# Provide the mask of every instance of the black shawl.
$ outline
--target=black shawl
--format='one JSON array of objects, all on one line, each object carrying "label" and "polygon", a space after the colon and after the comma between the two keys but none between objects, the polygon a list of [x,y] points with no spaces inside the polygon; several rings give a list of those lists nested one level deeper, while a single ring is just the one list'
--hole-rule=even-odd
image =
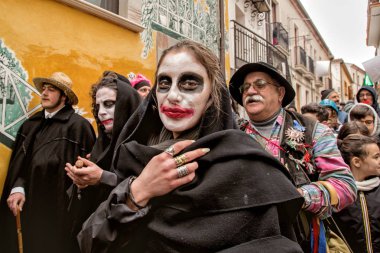
[{"label": "black shawl", "polygon": [[[95,162],[98,166],[105,170],[109,171],[116,142],[125,124],[132,115],[136,110],[140,104],[140,97],[136,90],[131,87],[128,80],[124,80],[116,79],[117,90],[117,94],[115,107],[114,122],[111,139],[104,131],[104,127],[98,123],[98,137],[91,153],[91,161]],[[97,119],[97,114],[93,116]]]},{"label": "black shawl", "polygon": [[221,117],[215,120],[216,108],[212,107],[207,110],[199,127],[199,139],[182,152],[207,147],[211,149],[208,154],[198,159],[199,168],[196,172],[196,178],[190,183],[179,188],[164,196],[155,198],[150,201],[151,208],[148,214],[138,219],[131,219],[131,210],[125,205],[128,179],[132,175],[139,175],[149,161],[163,150],[153,147],[146,146],[150,134],[158,134],[162,127],[158,114],[154,94],[151,93],[145,103],[126,125],[118,141],[118,146],[113,165],[119,178],[127,178],[114,189],[108,198],[85,223],[78,237],[83,252],[156,252],[270,252],[302,252],[295,240],[292,224],[303,202],[302,198],[293,185],[285,168],[274,158],[260,147],[257,142],[241,131],[230,129],[235,127],[229,102],[229,96],[225,88],[222,93],[222,110]]}]

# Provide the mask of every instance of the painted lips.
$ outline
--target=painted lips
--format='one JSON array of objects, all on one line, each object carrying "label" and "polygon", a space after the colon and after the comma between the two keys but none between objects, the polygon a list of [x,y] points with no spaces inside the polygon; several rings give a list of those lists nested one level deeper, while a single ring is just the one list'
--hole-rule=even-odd
[{"label": "painted lips", "polygon": [[103,125],[107,125],[113,123],[113,119],[107,119],[109,120],[105,120],[101,122]]},{"label": "painted lips", "polygon": [[160,111],[165,114],[167,117],[177,119],[182,118],[186,118],[190,117],[194,114],[194,110],[192,109],[188,109],[177,106],[175,107],[161,106]]}]

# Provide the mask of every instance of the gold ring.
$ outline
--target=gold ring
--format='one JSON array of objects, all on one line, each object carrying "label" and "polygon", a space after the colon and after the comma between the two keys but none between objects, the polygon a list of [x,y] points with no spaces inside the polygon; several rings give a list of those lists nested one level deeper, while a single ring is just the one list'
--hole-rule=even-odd
[{"label": "gold ring", "polygon": [[185,154],[184,154],[177,156],[173,158],[176,164],[176,167],[179,167],[187,163],[187,156],[186,158]]},{"label": "gold ring", "polygon": [[172,146],[170,146],[163,151],[173,157],[175,153],[174,147]]},{"label": "gold ring", "polygon": [[189,174],[189,170],[187,169],[186,165],[182,165],[184,166],[181,166],[177,168],[176,167],[177,173],[178,178],[181,178]]}]

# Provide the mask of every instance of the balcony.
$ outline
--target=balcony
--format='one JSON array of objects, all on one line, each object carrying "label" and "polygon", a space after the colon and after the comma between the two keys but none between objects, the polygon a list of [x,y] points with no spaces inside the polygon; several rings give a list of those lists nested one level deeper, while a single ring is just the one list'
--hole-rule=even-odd
[{"label": "balcony", "polygon": [[290,75],[289,68],[287,60],[287,56],[279,50],[272,44],[257,34],[245,27],[234,21],[232,21],[234,34],[234,50],[235,70],[247,63],[252,63],[261,61],[270,64],[279,70],[290,81]]},{"label": "balcony", "polygon": [[309,56],[307,56],[307,68],[308,72],[304,74],[304,77],[310,80],[314,79],[315,77],[314,67],[314,63],[313,59]]},{"label": "balcony", "polygon": [[306,74],[308,72],[307,63],[307,58],[305,50],[302,47],[298,46],[294,48],[295,54],[295,67],[294,65],[295,70],[296,70],[302,74]]},{"label": "balcony", "polygon": [[285,54],[288,55],[289,53],[289,39],[287,30],[283,27],[281,23],[277,22],[276,22],[272,24],[273,26],[272,33],[273,41],[273,45]]},{"label": "balcony", "polygon": [[323,77],[318,77],[315,81],[315,86],[318,87],[323,87],[324,85],[323,81]]}]

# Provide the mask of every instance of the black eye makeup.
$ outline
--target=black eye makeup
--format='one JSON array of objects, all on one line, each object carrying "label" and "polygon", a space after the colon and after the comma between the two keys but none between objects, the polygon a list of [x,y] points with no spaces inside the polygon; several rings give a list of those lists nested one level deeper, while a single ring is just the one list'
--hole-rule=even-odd
[{"label": "black eye makeup", "polygon": [[116,101],[114,100],[108,100],[104,101],[104,107],[106,108],[110,108],[114,106]]},{"label": "black eye makeup", "polygon": [[157,92],[160,92],[164,93],[169,91],[172,83],[172,81],[170,77],[166,75],[159,75],[157,79],[158,80],[157,87]]},{"label": "black eye makeup", "polygon": [[204,82],[203,77],[195,73],[185,73],[180,76],[178,85],[180,90],[183,92],[194,92],[199,93],[203,90],[204,84]]},{"label": "black eye makeup", "polygon": [[105,101],[98,103],[96,103],[95,108],[96,111],[99,111],[100,107],[100,104],[103,104],[103,107],[107,109],[112,108],[116,103],[116,101],[114,100],[105,100]]},{"label": "black eye makeup", "polygon": [[[204,80],[202,76],[192,72],[184,72],[186,73],[182,73],[178,79],[178,85],[177,83],[178,88],[181,92],[190,93],[201,93],[204,87]],[[165,75],[159,75],[158,77],[157,92],[161,92],[164,93],[169,91],[172,85],[172,80],[169,76]]]}]

